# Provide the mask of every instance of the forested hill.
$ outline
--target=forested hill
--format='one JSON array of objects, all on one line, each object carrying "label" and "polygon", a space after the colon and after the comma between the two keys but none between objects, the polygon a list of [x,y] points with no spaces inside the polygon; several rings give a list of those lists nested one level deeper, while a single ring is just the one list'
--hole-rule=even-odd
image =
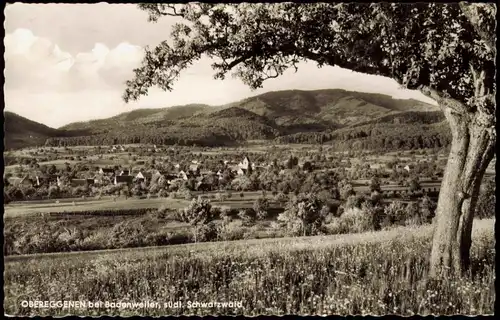
[{"label": "forested hill", "polygon": [[[376,132],[383,132],[377,139],[384,137],[386,130],[388,139],[394,136],[394,132],[403,131],[400,139],[410,139],[437,146],[447,141],[447,126],[440,125],[444,118],[438,107],[416,100],[395,99],[387,95],[356,92],[336,89],[309,91],[293,90],[270,92],[255,96],[222,106],[212,106],[196,104],[155,109],[140,109],[118,115],[111,118],[68,124],[58,131],[68,133],[64,137],[60,135],[48,137],[47,144],[52,146],[63,145],[98,145],[143,143],[215,146],[239,144],[248,140],[268,140],[277,143],[301,142],[306,143],[316,142],[333,143],[342,146],[341,141],[366,138]],[[75,135],[75,132],[85,132],[85,135]],[[420,144],[412,142],[412,146]]]},{"label": "forested hill", "polygon": [[30,120],[15,113],[7,111],[4,111],[4,145],[6,150],[43,145],[47,140],[47,139],[56,137],[59,138],[75,135],[79,135],[86,134],[80,131],[69,132],[52,128],[40,123]]}]

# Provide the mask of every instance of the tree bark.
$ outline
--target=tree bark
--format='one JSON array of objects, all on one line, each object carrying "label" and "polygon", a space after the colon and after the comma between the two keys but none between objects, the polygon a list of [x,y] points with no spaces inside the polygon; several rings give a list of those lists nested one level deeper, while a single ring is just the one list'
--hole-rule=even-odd
[{"label": "tree bark", "polygon": [[444,112],[450,126],[452,134],[451,148],[446,169],[444,174],[437,207],[430,266],[430,276],[434,277],[457,273],[462,274],[468,269],[470,262],[470,251],[473,219],[481,182],[486,169],[494,155],[496,136],[494,124],[494,119],[478,111],[463,113],[457,113],[452,109],[444,108]]}]

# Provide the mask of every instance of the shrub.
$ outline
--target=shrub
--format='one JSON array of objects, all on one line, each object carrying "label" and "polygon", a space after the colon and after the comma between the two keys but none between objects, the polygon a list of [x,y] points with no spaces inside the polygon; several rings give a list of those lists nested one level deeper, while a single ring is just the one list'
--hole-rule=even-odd
[{"label": "shrub", "polygon": [[256,218],[260,220],[265,220],[268,216],[269,205],[269,201],[265,198],[264,197],[260,197],[254,201],[253,208],[256,214]]},{"label": "shrub", "polygon": [[404,225],[404,224],[406,220],[406,209],[403,203],[399,201],[394,201],[384,208],[384,214],[385,216],[381,224],[382,228],[391,226],[392,224]]},{"label": "shrub", "polygon": [[337,234],[358,233],[373,230],[373,224],[372,217],[367,213],[363,210],[358,208],[349,208],[338,218],[332,218],[331,222],[326,226],[327,233]]},{"label": "shrub", "polygon": [[217,239],[218,237],[218,230],[216,226],[213,222],[209,222],[209,223],[201,225],[196,231],[197,233],[196,237],[196,241],[213,241]]},{"label": "shrub", "polygon": [[381,192],[381,182],[379,178],[377,177],[373,177],[370,182],[370,191],[373,192]]},{"label": "shrub", "polygon": [[164,189],[160,189],[158,193],[158,197],[160,197],[164,198],[169,196],[168,192]]},{"label": "shrub", "polygon": [[218,233],[219,239],[225,241],[241,240],[244,236],[244,231],[241,227],[240,223],[236,221],[232,221],[224,224],[220,226]]},{"label": "shrub", "polygon": [[322,202],[326,202],[336,198],[335,194],[331,191],[333,190],[324,189],[324,190],[319,191],[317,196]]},{"label": "shrub", "polygon": [[406,209],[406,219],[405,224],[408,225],[420,225],[424,223],[425,222],[421,215],[420,210],[418,203],[414,202],[411,202],[407,204]]},{"label": "shrub", "polygon": [[182,191],[183,198],[186,200],[191,200],[193,199],[193,195],[192,195],[191,191],[186,189],[187,190]]},{"label": "shrub", "polygon": [[437,207],[437,204],[427,196],[424,196],[420,201],[420,207],[422,220],[427,223],[431,223],[433,219],[435,216],[435,211]]},{"label": "shrub", "polygon": [[221,208],[216,206],[213,206],[211,209],[213,217],[216,218],[221,216]]},{"label": "shrub", "polygon": [[365,210],[356,208],[352,208],[345,211],[341,217],[341,223],[345,225],[350,232],[354,233],[358,233],[368,231],[373,229],[373,220],[370,216]]},{"label": "shrub", "polygon": [[408,183],[409,191],[414,192],[415,192],[421,189],[421,186],[418,177],[414,176],[416,177],[412,177]]},{"label": "shrub", "polygon": [[337,201],[329,201],[325,203],[324,206],[323,210],[327,210],[327,215],[337,217],[339,217],[341,213],[340,210],[340,203]]},{"label": "shrub", "polygon": [[245,209],[241,209],[238,214],[238,217],[243,221],[243,225],[251,225],[255,222],[256,218],[256,214],[254,210],[249,208]]},{"label": "shrub", "polygon": [[344,180],[339,183],[339,189],[341,199],[347,199],[351,196],[355,194],[352,184],[351,184]]},{"label": "shrub", "polygon": [[169,193],[168,197],[172,199],[176,199],[179,198],[178,192],[176,191]]},{"label": "shrub", "polygon": [[282,192],[278,192],[275,197],[275,200],[281,204],[285,203],[288,199],[287,195],[286,195]]},{"label": "shrub", "polygon": [[273,221],[270,223],[270,227],[275,230],[278,230],[282,228],[282,225],[279,223],[275,221]]},{"label": "shrub", "polygon": [[284,223],[289,232],[293,235],[302,235],[304,236],[317,234],[321,229],[326,217],[325,210],[322,210],[324,204],[313,194],[304,194],[294,197],[287,205],[284,212],[278,216],[278,220]]},{"label": "shrub", "polygon": [[183,244],[187,243],[192,242],[192,240],[193,234],[186,230],[181,230],[179,231],[166,233],[168,234],[165,237],[165,241],[169,244],[175,245],[176,244]]},{"label": "shrub", "polygon": [[380,204],[381,201],[383,197],[381,193],[377,191],[373,191],[370,196],[371,203],[374,205]]},{"label": "shrub", "polygon": [[158,208],[158,209],[155,216],[159,219],[165,219],[167,215],[167,213],[169,209],[167,205],[163,204]]},{"label": "shrub", "polygon": [[341,218],[339,217],[332,217],[325,226],[325,229],[328,234],[345,234],[350,232],[345,227],[345,226],[341,224]]},{"label": "shrub", "polygon": [[372,229],[375,230],[379,230],[381,227],[382,222],[384,218],[384,209],[382,206],[378,204],[374,204],[370,201],[366,201],[362,204],[361,209],[371,220]]},{"label": "shrub", "polygon": [[225,218],[223,217],[229,217],[231,212],[231,208],[227,206],[221,206],[220,209],[219,217],[223,219]]},{"label": "shrub", "polygon": [[227,196],[228,195],[219,192],[215,194],[215,199],[220,202],[222,202],[226,200]]},{"label": "shrub", "polygon": [[187,222],[193,226],[194,239],[197,243],[198,227],[209,223],[214,220],[216,216],[215,216],[210,203],[210,200],[199,197],[197,199],[193,199],[190,203],[188,207],[177,211],[177,219],[183,222]]},{"label": "shrub", "polygon": [[361,206],[365,199],[362,195],[352,195],[348,197],[344,205],[345,209],[350,209],[354,208],[361,209]]}]

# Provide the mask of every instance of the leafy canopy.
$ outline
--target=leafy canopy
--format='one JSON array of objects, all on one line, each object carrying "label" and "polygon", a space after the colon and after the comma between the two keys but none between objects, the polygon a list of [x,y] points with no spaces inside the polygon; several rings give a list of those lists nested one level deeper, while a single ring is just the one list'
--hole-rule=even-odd
[{"label": "leafy canopy", "polygon": [[[359,72],[393,78],[404,87],[411,89],[420,89],[430,97],[460,113],[480,110],[483,114],[494,115],[496,35],[496,5],[487,3],[422,3],[406,4],[384,3],[318,3],[304,5],[297,3],[261,4],[220,4],[191,3],[183,5],[163,4],[139,4],[140,8],[148,12],[150,21],[156,21],[165,15],[181,18],[174,26],[171,35],[171,41],[164,41],[153,49],[147,48],[142,65],[135,70],[135,78],[128,82],[123,98],[128,102],[148,93],[149,88],[156,85],[165,90],[170,90],[181,72],[203,56],[207,56],[215,61],[212,65],[216,79],[223,79],[230,72],[252,88],[259,88],[266,79],[279,77],[289,68],[296,68],[299,61],[312,60],[320,67],[324,65],[337,66]],[[458,103],[443,103],[451,100]]]}]

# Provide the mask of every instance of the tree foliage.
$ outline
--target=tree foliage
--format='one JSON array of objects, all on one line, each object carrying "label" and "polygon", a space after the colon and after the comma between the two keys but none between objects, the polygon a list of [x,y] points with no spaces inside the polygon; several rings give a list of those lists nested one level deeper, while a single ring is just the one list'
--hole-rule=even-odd
[{"label": "tree foliage", "polygon": [[312,235],[318,233],[323,224],[328,213],[326,210],[323,210],[324,204],[313,194],[301,194],[292,198],[287,205],[284,212],[278,216],[278,221],[284,222],[289,230],[291,230],[297,234],[295,235]]},{"label": "tree foliage", "polygon": [[203,199],[199,197],[195,199],[192,199],[188,207],[185,208],[178,211],[178,216],[180,221],[189,223],[194,226],[208,223],[212,221],[215,217],[213,213],[210,201],[207,199]]},{"label": "tree foliage", "polygon": [[375,191],[380,193],[381,191],[381,185],[380,178],[379,178],[375,176],[370,181],[370,191],[374,192]]},{"label": "tree foliage", "polygon": [[270,205],[268,199],[264,197],[260,197],[254,201],[253,206],[253,210],[255,211],[257,219],[263,220],[267,218],[268,214],[269,207]]}]

